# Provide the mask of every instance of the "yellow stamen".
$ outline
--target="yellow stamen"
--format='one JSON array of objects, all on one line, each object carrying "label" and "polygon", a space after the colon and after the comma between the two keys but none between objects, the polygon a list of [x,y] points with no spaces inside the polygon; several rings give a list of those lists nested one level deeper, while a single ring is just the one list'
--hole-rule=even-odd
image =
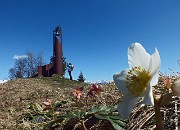
[{"label": "yellow stamen", "polygon": [[148,72],[144,69],[143,69],[139,66],[137,67],[132,67],[132,68],[128,73],[127,77],[126,78],[127,82],[126,80],[126,86],[131,94],[135,96],[139,96],[146,90],[147,86],[148,83],[151,78],[152,77],[148,74],[150,73]]},{"label": "yellow stamen", "polygon": [[80,90],[76,90],[77,95],[78,95],[82,92]]}]

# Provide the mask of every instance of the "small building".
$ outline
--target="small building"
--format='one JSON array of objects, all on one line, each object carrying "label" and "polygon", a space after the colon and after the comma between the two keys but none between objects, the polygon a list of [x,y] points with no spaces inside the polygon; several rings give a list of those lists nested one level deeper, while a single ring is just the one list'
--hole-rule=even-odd
[{"label": "small building", "polygon": [[38,76],[49,77],[53,75],[53,74],[62,75],[63,75],[63,64],[62,55],[63,57],[62,50],[62,31],[60,26],[58,26],[54,29],[56,30],[53,30],[53,62],[49,64],[47,64],[43,66],[38,66]]}]

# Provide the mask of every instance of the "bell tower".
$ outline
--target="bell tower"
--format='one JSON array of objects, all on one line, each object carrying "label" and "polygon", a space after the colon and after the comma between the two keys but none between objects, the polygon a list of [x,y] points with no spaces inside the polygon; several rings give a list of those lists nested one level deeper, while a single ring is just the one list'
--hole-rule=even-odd
[{"label": "bell tower", "polygon": [[63,69],[62,54],[63,56],[62,51],[62,31],[60,26],[58,26],[54,29],[56,30],[53,30],[53,62],[54,60],[53,67],[53,74],[63,75]]},{"label": "bell tower", "polygon": [[63,66],[62,55],[63,57],[62,48],[62,31],[60,26],[57,26],[53,31],[53,63],[47,64],[43,66],[38,66],[38,76],[50,77],[51,76],[54,74],[61,75],[63,75]]}]

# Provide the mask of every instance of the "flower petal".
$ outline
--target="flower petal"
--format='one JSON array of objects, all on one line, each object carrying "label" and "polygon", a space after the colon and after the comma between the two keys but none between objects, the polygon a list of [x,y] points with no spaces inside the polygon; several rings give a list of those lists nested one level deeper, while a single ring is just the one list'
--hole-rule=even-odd
[{"label": "flower petal", "polygon": [[155,49],[155,53],[153,53],[150,60],[149,67],[148,72],[149,70],[150,75],[154,75],[158,70],[159,72],[160,64],[160,57],[159,53],[157,49]]},{"label": "flower petal", "polygon": [[73,91],[73,95],[76,97],[77,96],[77,92],[75,91]]},{"label": "flower petal", "polygon": [[126,78],[129,71],[129,69],[125,69],[127,70],[123,70],[122,72],[114,74],[113,77],[114,82],[117,87],[118,87],[119,91],[123,93],[123,94],[127,94],[128,92],[126,85]]},{"label": "flower petal", "polygon": [[149,83],[149,86],[147,88],[146,93],[145,91],[143,102],[141,104],[151,105],[154,106],[154,101],[152,89],[152,85],[151,87]]},{"label": "flower petal", "polygon": [[78,94],[77,97],[77,99],[80,99],[81,94]]},{"label": "flower petal", "polygon": [[44,101],[43,104],[46,106],[52,105],[48,102]]},{"label": "flower petal", "polygon": [[150,56],[143,47],[140,43],[135,43],[131,45],[128,49],[128,63],[130,67],[134,67],[141,66],[143,69],[148,70],[149,66]]},{"label": "flower petal", "polygon": [[153,76],[150,82],[151,87],[152,86],[155,86],[158,82],[159,75],[159,71],[157,71]]},{"label": "flower petal", "polygon": [[141,97],[135,97],[130,94],[129,95],[125,95],[123,98],[122,103],[121,101],[118,105],[118,108],[117,109],[121,117],[126,118],[128,118],[134,106],[140,98]]}]

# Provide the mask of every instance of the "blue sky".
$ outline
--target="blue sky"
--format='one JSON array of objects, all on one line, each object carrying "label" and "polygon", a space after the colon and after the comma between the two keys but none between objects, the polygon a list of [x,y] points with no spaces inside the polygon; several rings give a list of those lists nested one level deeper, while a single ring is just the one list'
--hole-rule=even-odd
[{"label": "blue sky", "polygon": [[122,70],[128,67],[127,58],[127,50],[130,45],[135,42],[140,42],[149,53],[152,54],[156,47],[160,53],[161,59],[161,72],[168,74],[172,72],[167,68],[171,68],[175,71],[179,71],[180,66],[178,66],[177,62],[180,58],[180,1],[178,0],[99,0],[0,0],[0,75],[0,79],[7,79],[9,68],[14,67],[14,55],[24,55],[27,50],[37,54],[42,51],[46,62],[48,63],[49,59],[52,55],[52,32],[55,26],[60,25],[63,32],[63,52],[67,62],[70,62],[74,64],[75,68],[72,74],[74,79],[76,80],[81,70],[88,81],[105,80],[112,80],[113,74]]}]

